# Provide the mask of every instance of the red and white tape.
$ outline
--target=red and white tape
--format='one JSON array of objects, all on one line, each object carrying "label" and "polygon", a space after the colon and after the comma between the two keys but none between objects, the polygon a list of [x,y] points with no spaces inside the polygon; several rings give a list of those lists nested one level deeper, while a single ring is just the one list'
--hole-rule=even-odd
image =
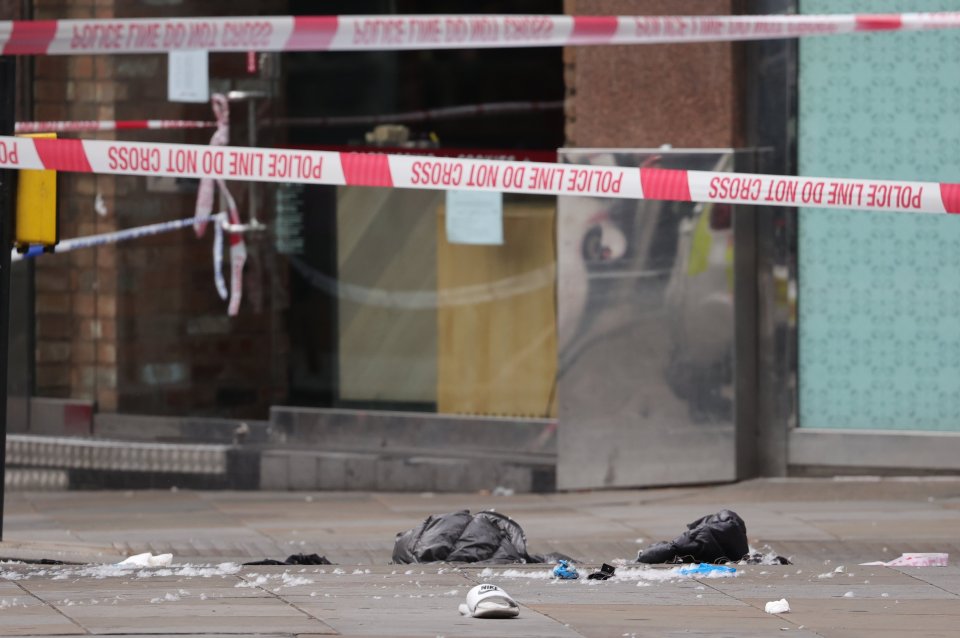
[{"label": "red and white tape", "polygon": [[[519,101],[486,103],[403,112],[365,115],[300,117],[287,117],[268,120],[265,125],[308,126],[349,126],[391,123],[424,122],[471,117],[560,110],[565,105],[562,100],[552,101]],[[95,132],[127,130],[201,129],[218,127],[216,121],[176,120],[152,120],[107,120],[101,121],[89,120],[67,121],[23,121],[15,123],[15,133],[60,132]]]},{"label": "red and white tape", "polygon": [[785,176],[650,168],[616,167],[385,154],[92,140],[0,137],[0,168],[43,169],[104,174],[155,176],[426,189],[496,191],[542,195],[558,195],[830,208],[921,213],[960,213],[960,184],[928,182]]},{"label": "red and white tape", "polygon": [[127,130],[199,129],[215,128],[218,123],[211,121],[177,120],[106,120],[102,121],[90,120],[78,120],[76,121],[22,121],[15,124],[15,133],[62,132],[95,132]]},{"label": "red and white tape", "polygon": [[39,55],[145,53],[190,49],[221,51],[420,50],[450,48],[485,48],[726,41],[788,38],[870,31],[896,31],[953,28],[960,27],[960,12],[926,13],[801,15],[691,16],[462,15],[298,16],[267,17],[263,16],[27,21],[0,21],[0,50],[5,55]]}]

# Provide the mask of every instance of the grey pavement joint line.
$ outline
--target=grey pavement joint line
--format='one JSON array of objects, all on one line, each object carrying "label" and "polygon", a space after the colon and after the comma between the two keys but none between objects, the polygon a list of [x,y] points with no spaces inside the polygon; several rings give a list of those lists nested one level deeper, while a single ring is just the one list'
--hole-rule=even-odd
[{"label": "grey pavement joint line", "polygon": [[32,592],[28,590],[17,580],[10,581],[11,582],[24,592],[27,596],[36,600],[44,606],[51,609],[56,613],[83,631],[87,635],[91,635],[90,630],[81,623],[66,614],[51,602],[46,601],[36,595]]},{"label": "grey pavement joint line", "polygon": [[[303,614],[307,617],[317,621],[323,625],[335,630],[328,622],[303,609],[294,603],[284,598],[278,594],[255,583],[244,578],[239,571],[235,576],[243,582],[249,583],[255,588],[265,592],[270,596],[282,602]],[[283,573],[290,571],[285,569]],[[243,567],[241,564],[241,572]]]},{"label": "grey pavement joint line", "polygon": [[[729,598],[737,603],[742,603],[766,613],[765,609],[751,603],[736,597],[706,581],[709,579],[694,579],[699,583],[704,586]],[[784,617],[783,614],[774,614],[781,620],[793,626],[794,629],[799,629],[801,625]],[[803,625],[803,629],[812,632],[819,636],[825,636],[816,630]]]},{"label": "grey pavement joint line", "polygon": [[960,598],[955,592],[946,589],[936,584],[936,583],[919,578],[915,573],[909,572],[899,569],[895,570],[927,586],[931,586],[944,592],[955,598]]},{"label": "grey pavement joint line", "polygon": [[589,638],[585,634],[581,633],[579,629],[568,623],[566,623],[562,620],[553,616],[548,610],[535,610],[528,607],[518,600],[518,602],[521,606],[548,618],[554,622],[562,626],[566,629],[584,638]]}]

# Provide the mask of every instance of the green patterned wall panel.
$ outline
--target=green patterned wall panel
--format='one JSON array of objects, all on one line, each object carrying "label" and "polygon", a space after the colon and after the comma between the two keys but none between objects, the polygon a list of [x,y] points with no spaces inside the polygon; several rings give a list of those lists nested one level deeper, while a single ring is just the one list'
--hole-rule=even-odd
[{"label": "green patterned wall panel", "polygon": [[[800,427],[960,431],[960,217],[803,209],[799,221],[799,283]],[[960,182],[960,30],[934,32],[858,34],[804,39],[800,45],[798,148],[801,175]],[[925,11],[960,11],[960,0],[800,0],[802,14]]]}]

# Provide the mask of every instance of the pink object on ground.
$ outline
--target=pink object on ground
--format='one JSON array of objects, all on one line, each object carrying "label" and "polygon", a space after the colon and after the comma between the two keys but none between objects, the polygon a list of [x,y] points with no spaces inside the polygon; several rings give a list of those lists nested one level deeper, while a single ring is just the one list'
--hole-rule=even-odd
[{"label": "pink object on ground", "polygon": [[948,565],[948,559],[949,555],[946,553],[905,553],[896,559],[887,562],[879,561],[864,563],[860,565],[879,565],[893,567],[944,567]]}]

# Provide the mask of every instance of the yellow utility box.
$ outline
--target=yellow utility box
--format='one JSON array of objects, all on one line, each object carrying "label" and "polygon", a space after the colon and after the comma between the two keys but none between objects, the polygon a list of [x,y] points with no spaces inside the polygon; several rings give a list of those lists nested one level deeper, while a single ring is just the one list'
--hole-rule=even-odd
[{"label": "yellow utility box", "polygon": [[[18,178],[14,241],[18,250],[25,251],[32,245],[40,245],[51,248],[57,244],[59,240],[57,210],[57,172],[52,170],[20,170]],[[56,138],[56,133],[28,134],[24,137]]]}]

